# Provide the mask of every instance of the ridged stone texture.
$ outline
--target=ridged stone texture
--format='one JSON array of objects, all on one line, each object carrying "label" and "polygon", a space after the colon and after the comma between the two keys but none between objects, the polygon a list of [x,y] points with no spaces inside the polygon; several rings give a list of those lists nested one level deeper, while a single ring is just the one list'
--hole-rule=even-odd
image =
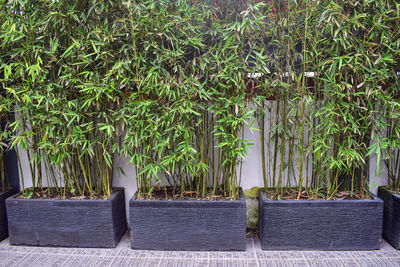
[{"label": "ridged stone texture", "polygon": [[108,200],[56,200],[34,199],[16,199],[16,195],[6,200],[9,228],[9,239],[11,244],[16,245],[51,246],[72,247],[106,247],[110,248],[116,246],[127,229],[124,195],[123,189],[117,189]]},{"label": "ridged stone texture", "polygon": [[395,194],[390,191],[384,187],[378,187],[378,195],[384,202],[383,230],[383,236],[391,245],[397,249],[400,249],[400,194]]},{"label": "ridged stone texture", "polygon": [[240,192],[240,199],[235,201],[173,200],[169,201],[161,200],[157,201],[147,200],[136,200],[134,196],[130,201],[131,245],[132,249],[165,250],[246,250],[246,205],[242,190]]},{"label": "ridged stone texture", "polygon": [[7,217],[5,199],[13,195],[18,192],[17,189],[7,189],[9,190],[1,191],[0,192],[0,241],[8,237],[8,230]]},{"label": "ridged stone texture", "polygon": [[370,200],[271,200],[266,198],[265,192],[260,192],[260,236],[262,249],[267,250],[367,250],[380,249],[382,231],[383,209],[383,201],[375,196]]}]

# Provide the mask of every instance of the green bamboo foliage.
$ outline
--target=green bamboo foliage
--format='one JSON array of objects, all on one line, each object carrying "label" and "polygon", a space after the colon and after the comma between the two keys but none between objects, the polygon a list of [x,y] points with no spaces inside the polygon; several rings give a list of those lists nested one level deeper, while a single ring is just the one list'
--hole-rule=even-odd
[{"label": "green bamboo foliage", "polygon": [[[113,81],[113,67],[110,63],[118,54],[119,24],[117,20],[121,15],[120,5],[98,1],[2,1],[1,9],[2,19],[1,32],[2,60],[1,70],[4,74],[1,80],[10,101],[14,102],[18,118],[11,126],[15,133],[13,137],[13,146],[18,146],[28,158],[33,188],[43,192],[53,187],[61,194],[70,193],[75,196],[88,195],[92,196],[99,195],[111,196],[112,189],[115,130],[115,112],[119,97],[119,85]],[[23,189],[24,195],[31,195],[32,191]]]},{"label": "green bamboo foliage", "polygon": [[[267,49],[261,57],[266,63],[265,71],[261,71],[261,77],[258,81],[259,96],[255,99],[259,107],[259,119],[264,183],[266,192],[270,187],[274,195],[278,197],[295,186],[300,193],[303,186],[310,184],[311,179],[308,168],[311,160],[310,151],[310,119],[316,108],[316,86],[311,83],[307,73],[314,72],[314,66],[310,63],[312,59],[308,53],[309,39],[316,34],[311,24],[311,17],[315,9],[311,2],[303,1],[299,3],[294,1],[271,1],[267,7],[267,14],[265,22],[268,26],[264,32],[267,45]],[[268,165],[266,157],[269,153],[271,160]],[[270,132],[264,131],[268,127]],[[265,149],[267,143],[269,149]]]},{"label": "green bamboo foliage", "polygon": [[[387,114],[383,110],[393,111],[397,77],[395,68],[398,48],[398,16],[399,5],[394,1],[289,1],[285,2],[275,1],[271,5],[279,12],[269,16],[271,52],[264,55],[274,70],[272,75],[265,74],[259,84],[264,97],[259,97],[262,150],[265,156],[265,138],[273,149],[271,181],[267,180],[267,167],[263,168],[266,189],[273,187],[274,196],[278,198],[292,187],[297,187],[299,200],[301,193],[313,197],[333,198],[339,190],[348,190],[352,194],[356,192],[362,197],[368,191],[366,171],[367,167],[366,159],[374,152],[378,152],[385,143],[380,141],[376,142],[378,132],[385,128]],[[269,120],[271,130],[268,134],[264,132],[265,123],[263,114],[273,114]],[[265,101],[271,94],[276,100],[274,104]],[[308,78],[310,72],[314,73],[316,77]],[[265,113],[266,107],[271,109]]]},{"label": "green bamboo foliage", "polygon": [[384,70],[388,72],[389,78],[384,81],[383,88],[386,92],[386,97],[381,105],[381,109],[384,113],[382,124],[386,126],[383,131],[378,133],[375,141],[371,146],[371,151],[377,152],[378,175],[382,169],[380,166],[381,158],[384,162],[388,171],[388,179],[387,184],[389,189],[398,192],[400,191],[399,154],[400,127],[399,123],[400,105],[399,95],[400,83],[400,18],[400,5],[393,1],[388,1],[378,9],[375,20],[383,31],[379,36],[384,43],[386,48],[384,57],[386,62],[387,68]]},{"label": "green bamboo foliage", "polygon": [[243,126],[253,119],[250,103],[256,103],[260,134],[264,186],[276,199],[295,188],[298,199],[305,194],[310,197],[334,198],[339,190],[347,190],[362,196],[367,188],[368,177],[364,176],[368,156],[376,152],[379,160],[383,158],[390,171],[390,186],[398,191],[399,156],[398,95],[399,47],[399,5],[395,0],[363,1],[269,1],[253,4],[242,1],[114,1],[0,1],[0,82],[2,90],[0,111],[4,114],[14,110],[17,120],[6,124],[8,131],[2,131],[2,144],[11,130],[11,144],[28,158],[33,188],[22,191],[27,196],[55,188],[59,194],[111,196],[115,156],[126,156],[135,167],[139,198],[151,198],[155,189],[178,198],[188,194],[197,198],[214,198],[221,194],[232,199],[238,199],[241,173],[241,160],[245,157],[249,142],[243,138]]},{"label": "green bamboo foliage", "polygon": [[216,6],[201,2],[194,4],[190,1],[144,1],[137,2],[131,1],[126,5],[130,16],[124,20],[127,39],[122,48],[126,57],[120,63],[123,70],[119,76],[128,96],[121,110],[122,129],[124,133],[121,139],[121,151],[135,166],[139,197],[151,197],[154,188],[162,188],[167,198],[167,191],[172,189],[173,196],[182,197],[187,193],[194,193],[196,197],[213,197],[218,193],[234,199],[239,197],[240,172],[238,167],[246,153],[248,142],[242,138],[242,130],[251,114],[247,109],[244,79],[249,71],[249,52],[247,48],[256,23],[257,16],[263,16],[255,9],[239,10]]},{"label": "green bamboo foliage", "polygon": [[1,35],[1,82],[5,88],[7,101],[16,105],[15,111],[18,118],[11,126],[14,132],[12,145],[18,147],[28,158],[33,188],[22,190],[27,197],[35,190],[45,194],[48,187],[53,187],[65,196],[67,192],[73,195],[110,195],[114,170],[114,152],[128,157],[137,170],[138,196],[151,196],[154,187],[173,188],[174,195],[183,197],[188,192],[195,192],[197,197],[203,198],[220,194],[235,200],[239,195],[240,171],[239,166],[249,143],[243,139],[243,126],[252,115],[247,108],[245,77],[252,67],[252,49],[258,38],[254,35],[262,23],[262,15],[257,7],[242,5],[234,1],[219,5],[186,1],[127,1],[121,2],[80,1],[3,1]]}]

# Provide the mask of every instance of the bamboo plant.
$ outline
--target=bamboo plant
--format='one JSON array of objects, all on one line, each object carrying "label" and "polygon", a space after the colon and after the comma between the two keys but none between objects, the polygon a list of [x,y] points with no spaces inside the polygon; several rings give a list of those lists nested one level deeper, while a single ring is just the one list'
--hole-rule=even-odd
[{"label": "bamboo plant", "polygon": [[[274,71],[273,75],[264,74],[258,85],[262,93],[259,97],[261,137],[265,190],[278,199],[295,188],[296,195],[295,199],[306,198],[338,199],[346,197],[368,197],[367,157],[376,150],[376,146],[370,145],[375,133],[384,127],[384,115],[381,109],[389,97],[389,92],[384,90],[385,86],[393,78],[393,51],[387,47],[397,28],[392,26],[394,20],[398,15],[398,5],[393,1],[363,1],[359,2],[337,1],[284,1],[269,2],[277,12],[269,17],[270,31],[266,33],[270,39],[271,51],[263,56],[269,60]],[[265,153],[265,141],[272,150],[271,176],[268,181]],[[269,114],[270,131],[265,133],[265,114]],[[267,101],[272,94],[275,98],[274,102]]]},{"label": "bamboo plant", "polygon": [[182,1],[175,2],[167,1],[128,1],[129,16],[125,20],[126,42],[122,48],[126,57],[121,62],[123,71],[116,77],[126,89],[127,95],[120,113],[124,133],[121,137],[121,151],[135,167],[139,198],[152,199],[161,191],[162,198],[192,198],[215,199],[221,197],[235,199],[239,198],[240,168],[241,159],[245,156],[248,143],[243,137],[243,126],[251,114],[247,109],[244,79],[249,71],[248,44],[257,18],[256,9],[237,10],[227,9],[228,5],[218,6],[202,2]]},{"label": "bamboo plant", "polygon": [[387,188],[397,193],[400,192],[400,166],[399,168],[400,156],[399,152],[400,138],[399,112],[400,104],[399,96],[400,82],[400,7],[398,3],[396,6],[394,2],[388,1],[379,11],[381,23],[386,26],[383,33],[384,41],[388,50],[386,55],[388,68],[387,70],[390,74],[391,79],[387,79],[384,85],[384,89],[388,92],[385,99],[380,105],[380,109],[385,113],[383,123],[386,127],[382,131],[377,133],[377,137],[375,141],[371,146],[372,150],[377,153],[377,157],[378,175],[382,169],[379,164],[383,159],[388,172]]},{"label": "bamboo plant", "polygon": [[115,127],[115,111],[118,110],[119,85],[113,82],[112,60],[118,53],[119,24],[117,20],[122,12],[120,2],[106,3],[102,1],[2,1],[1,10],[1,35],[2,60],[0,68],[2,72],[1,82],[7,92],[8,99],[16,105],[17,120],[9,126],[13,129],[12,144],[19,149],[19,159],[23,152],[28,159],[31,179],[31,188],[24,188],[24,176],[21,171],[22,192],[25,197],[53,197],[64,198],[68,195],[75,197],[101,198],[110,196],[112,192]]}]

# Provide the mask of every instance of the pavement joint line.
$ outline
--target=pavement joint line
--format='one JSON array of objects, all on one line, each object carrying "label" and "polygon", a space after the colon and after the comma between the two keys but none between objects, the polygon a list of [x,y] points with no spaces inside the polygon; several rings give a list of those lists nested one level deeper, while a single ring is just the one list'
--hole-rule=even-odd
[{"label": "pavement joint line", "polygon": [[64,266],[67,261],[74,255],[72,254],[70,254],[68,258],[67,256],[67,259],[59,266]]},{"label": "pavement joint line", "polygon": [[307,266],[310,267],[309,263],[308,263],[305,255],[303,251],[301,253],[303,257],[304,261],[305,261]]},{"label": "pavement joint line", "polygon": [[22,251],[16,251],[4,250],[0,250],[0,252],[3,252],[12,253],[10,252],[15,253],[26,254],[31,252],[33,251],[28,252]]},{"label": "pavement joint line", "polygon": [[33,250],[28,253],[25,253],[27,254],[14,264],[14,266],[18,266],[18,262],[19,263],[30,255],[32,254]]},{"label": "pavement joint line", "polygon": [[109,265],[107,266],[110,267],[111,267],[114,262],[116,261],[118,254],[117,252],[116,254],[113,258]]},{"label": "pavement joint line", "polygon": [[164,257],[164,252],[162,252],[162,256],[158,265],[158,267],[162,266],[161,265],[161,262]]},{"label": "pavement joint line", "polygon": [[252,238],[253,247],[253,251],[256,262],[257,263],[257,267],[259,267],[260,266],[258,257],[256,251],[255,247],[254,238]]},{"label": "pavement joint line", "polygon": [[40,252],[36,253],[32,253],[32,254],[37,255],[46,255],[61,256],[72,256],[75,254],[67,253],[49,253]]},{"label": "pavement joint line", "polygon": [[161,264],[162,258],[161,259],[160,257],[158,266],[162,265]]}]

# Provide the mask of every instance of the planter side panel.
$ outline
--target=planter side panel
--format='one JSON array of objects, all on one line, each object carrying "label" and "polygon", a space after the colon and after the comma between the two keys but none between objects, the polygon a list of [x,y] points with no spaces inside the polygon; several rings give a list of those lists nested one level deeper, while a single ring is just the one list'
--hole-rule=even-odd
[{"label": "planter side panel", "polygon": [[383,187],[378,187],[378,195],[384,202],[383,228],[383,236],[391,245],[397,249],[400,249],[400,196],[389,191]]},{"label": "planter side panel", "polygon": [[143,203],[144,206],[132,199],[130,203],[131,236],[132,248],[137,249],[166,250],[245,250],[246,246],[246,208],[244,198],[239,205],[227,202],[213,202],[210,208],[205,202],[204,204],[194,203],[194,208],[187,205],[181,206],[178,202],[176,207],[173,204],[165,206],[158,206],[156,202],[154,207],[149,207],[148,203]]},{"label": "planter side panel", "polygon": [[17,189],[9,189],[9,190],[1,192],[0,193],[0,241],[8,237],[8,228],[7,217],[5,200],[9,197],[17,193]]},{"label": "planter side panel", "polygon": [[364,205],[360,202],[353,205],[347,202],[344,206],[326,201],[323,203],[319,202],[314,205],[310,201],[293,203],[282,203],[282,201],[265,201],[264,197],[262,207],[262,213],[259,219],[263,219],[261,232],[261,241],[262,249],[268,250],[365,250],[380,249],[380,245],[382,232],[382,220],[383,204],[381,200],[377,201],[369,201]]},{"label": "planter side panel", "polygon": [[[72,247],[115,247],[119,240],[115,240],[112,201],[117,201],[120,205],[124,206],[124,201],[114,197],[110,200],[85,200],[81,201],[77,200],[33,200],[9,198],[6,202],[8,212],[10,244],[17,245],[51,246]],[[125,221],[125,216],[121,218]]]},{"label": "planter side panel", "polygon": [[124,189],[121,189],[119,193],[115,197],[115,198],[112,202],[112,213],[114,240],[114,248],[118,243],[122,237],[125,233],[127,229],[127,224],[125,202],[125,198]]}]

